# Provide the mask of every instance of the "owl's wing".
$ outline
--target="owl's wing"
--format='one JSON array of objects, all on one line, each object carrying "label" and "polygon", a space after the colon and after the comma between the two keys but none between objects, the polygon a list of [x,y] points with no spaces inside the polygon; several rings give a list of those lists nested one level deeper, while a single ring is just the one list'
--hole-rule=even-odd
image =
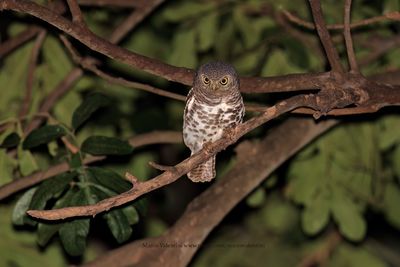
[{"label": "owl's wing", "polygon": [[193,88],[191,88],[187,95],[185,105],[184,114],[187,114],[189,107],[188,103],[191,101],[194,96],[194,92]]}]

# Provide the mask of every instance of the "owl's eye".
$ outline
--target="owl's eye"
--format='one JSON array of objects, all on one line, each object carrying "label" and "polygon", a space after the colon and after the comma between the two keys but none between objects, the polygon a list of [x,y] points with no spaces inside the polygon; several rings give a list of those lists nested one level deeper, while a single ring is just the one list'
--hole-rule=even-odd
[{"label": "owl's eye", "polygon": [[203,76],[203,80],[204,84],[208,85],[210,82],[209,78],[205,76]]},{"label": "owl's eye", "polygon": [[222,85],[226,85],[228,83],[228,79],[229,78],[225,77],[221,79],[220,82]]}]

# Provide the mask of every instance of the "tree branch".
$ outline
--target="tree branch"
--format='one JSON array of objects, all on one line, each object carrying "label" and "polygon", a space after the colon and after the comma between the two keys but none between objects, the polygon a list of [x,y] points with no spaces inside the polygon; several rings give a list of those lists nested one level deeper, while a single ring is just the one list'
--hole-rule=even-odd
[{"label": "tree branch", "polygon": [[37,64],[39,53],[43,43],[46,36],[46,32],[45,30],[41,30],[36,39],[29,59],[28,68],[28,73],[26,83],[26,87],[24,101],[23,99],[22,105],[19,112],[19,117],[23,117],[28,114],[29,108],[31,104],[34,79],[34,74]]},{"label": "tree branch", "polygon": [[[370,18],[356,22],[350,24],[350,28],[352,29],[371,25],[376,23],[383,22],[389,20],[399,21],[400,19],[400,12],[396,11],[394,12],[390,12],[383,15]],[[307,21],[306,21],[287,10],[282,10],[282,12],[287,19],[293,23],[294,23],[303,27],[311,30],[315,30],[315,26],[314,24]],[[344,28],[344,24],[334,24],[332,25],[327,25],[327,29],[330,30],[343,30]]]},{"label": "tree branch", "polygon": [[319,0],[309,0],[314,20],[314,23],[322,44],[326,53],[329,63],[334,73],[343,74],[344,72],[342,65],[341,65],[339,56],[337,51],[333,44],[332,40],[328,31],[324,20],[320,2]]},{"label": "tree branch", "polygon": [[77,24],[81,27],[86,28],[86,25],[80,8],[77,2],[77,0],[67,0],[67,1],[69,8],[70,11],[72,15],[72,21]]},{"label": "tree branch", "polygon": [[20,33],[14,37],[11,38],[3,42],[0,46],[0,58],[4,58],[5,56],[16,48],[35,37],[40,31],[41,33],[41,28],[36,26],[31,26]]},{"label": "tree branch", "polygon": [[[109,39],[111,43],[117,43],[121,40],[132,30],[135,25],[137,25],[145,18],[156,8],[162,3],[166,0],[148,0],[146,4],[147,5],[137,7],[118,27],[118,29],[114,31],[111,35]],[[127,3],[136,2],[138,1],[130,1],[128,0]],[[112,1],[115,2],[115,0]]]},{"label": "tree branch", "polygon": [[352,36],[351,37],[350,25],[351,9],[351,5],[352,1],[350,0],[345,0],[344,9],[344,28],[343,32],[345,41],[347,54],[350,67],[350,70],[354,72],[359,72],[354,50]]}]

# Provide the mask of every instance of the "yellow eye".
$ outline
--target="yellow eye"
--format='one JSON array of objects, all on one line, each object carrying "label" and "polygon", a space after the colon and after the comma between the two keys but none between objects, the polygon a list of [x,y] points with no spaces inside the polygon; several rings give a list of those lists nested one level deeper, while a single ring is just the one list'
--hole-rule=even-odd
[{"label": "yellow eye", "polygon": [[208,85],[210,82],[209,78],[205,76],[203,76],[203,80],[204,84]]},{"label": "yellow eye", "polygon": [[226,85],[228,83],[228,79],[229,78],[225,77],[221,79],[220,82],[222,85]]}]

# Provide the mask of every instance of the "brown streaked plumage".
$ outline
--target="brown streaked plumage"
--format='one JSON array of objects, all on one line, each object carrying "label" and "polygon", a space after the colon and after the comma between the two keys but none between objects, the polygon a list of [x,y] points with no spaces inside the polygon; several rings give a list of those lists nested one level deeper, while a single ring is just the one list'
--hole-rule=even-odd
[{"label": "brown streaked plumage", "polygon": [[[245,111],[242,97],[239,90],[239,78],[234,68],[229,64],[217,61],[208,63],[201,66],[197,71],[194,78],[193,87],[188,94],[184,113],[183,134],[184,143],[190,148],[192,155],[203,148],[204,144],[215,141],[221,138],[225,129],[233,127],[242,122]],[[215,155],[207,161],[201,164],[188,173],[188,177],[194,182],[205,182],[210,181],[216,176],[215,167]]]}]

